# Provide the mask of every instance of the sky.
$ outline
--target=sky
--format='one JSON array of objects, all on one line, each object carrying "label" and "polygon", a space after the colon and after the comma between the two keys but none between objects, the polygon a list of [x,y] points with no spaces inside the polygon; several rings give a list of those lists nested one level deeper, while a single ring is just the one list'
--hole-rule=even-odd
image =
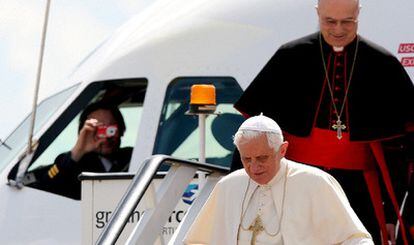
[{"label": "sky", "polygon": [[[144,9],[156,0],[51,0],[50,10],[43,63],[42,77],[40,82],[38,103],[49,96],[71,85],[63,82],[71,73],[79,62],[107,37],[130,18]],[[42,31],[47,0],[0,0],[0,139],[4,140],[30,112],[32,108],[40,49]]]}]

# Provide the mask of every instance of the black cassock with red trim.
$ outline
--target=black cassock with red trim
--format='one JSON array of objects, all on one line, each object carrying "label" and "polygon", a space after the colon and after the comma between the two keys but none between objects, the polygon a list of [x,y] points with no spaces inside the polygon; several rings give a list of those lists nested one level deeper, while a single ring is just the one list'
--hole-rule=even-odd
[{"label": "black cassock with red trim", "polygon": [[[275,54],[246,90],[235,105],[236,109],[251,116],[262,113],[276,120],[283,130],[297,136],[308,136],[312,129],[323,87],[325,75],[319,42],[319,32],[283,45]],[[391,138],[404,134],[406,123],[414,121],[414,86],[408,75],[396,57],[381,47],[368,41],[364,38],[360,38],[357,56],[347,99],[348,126],[351,141],[368,141]],[[348,46],[347,73],[351,69],[356,40]],[[323,49],[328,63],[331,47],[323,41]]]},{"label": "black cassock with red trim", "polygon": [[[361,37],[357,38],[341,51],[337,52],[323,40],[319,32],[283,45],[274,55],[236,103],[234,107],[247,116],[257,115],[261,113],[274,119],[281,127],[290,144],[287,157],[293,160],[321,167],[338,179],[345,191],[354,209],[373,236],[379,243],[379,230],[382,230],[383,240],[387,239],[385,234],[384,210],[382,206],[381,192],[388,193],[390,197],[386,203],[394,203],[386,207],[385,214],[389,219],[395,219],[395,212],[398,207],[387,169],[378,141],[405,135],[407,123],[414,122],[414,86],[407,73],[397,59],[387,51]],[[338,116],[344,126],[343,130],[344,138],[336,139],[339,133],[337,124]],[[236,157],[231,168],[235,169],[242,166]],[[386,187],[381,186],[376,179],[381,175]],[[337,123],[336,129],[331,128]],[[376,173],[380,168],[381,174]]]}]

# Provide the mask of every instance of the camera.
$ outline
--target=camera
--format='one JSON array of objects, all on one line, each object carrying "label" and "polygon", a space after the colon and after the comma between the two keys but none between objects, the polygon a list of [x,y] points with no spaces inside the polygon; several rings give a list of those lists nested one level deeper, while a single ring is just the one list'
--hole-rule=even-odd
[{"label": "camera", "polygon": [[101,125],[103,126],[98,126],[97,129],[96,136],[99,138],[110,138],[115,136],[117,132],[118,128],[118,126],[116,125],[107,125],[109,126]]}]

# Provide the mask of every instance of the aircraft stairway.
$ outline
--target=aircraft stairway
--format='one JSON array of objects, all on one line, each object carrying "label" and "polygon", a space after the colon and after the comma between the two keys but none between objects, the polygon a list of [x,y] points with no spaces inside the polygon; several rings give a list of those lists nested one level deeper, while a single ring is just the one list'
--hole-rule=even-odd
[{"label": "aircraft stairway", "polygon": [[135,225],[125,244],[166,244],[161,233],[162,228],[172,213],[187,186],[197,173],[206,173],[208,175],[200,185],[198,195],[187,211],[168,243],[170,245],[181,244],[184,237],[199,211],[207,199],[213,188],[220,178],[228,173],[228,168],[210,164],[176,158],[164,155],[154,155],[146,160],[137,172],[128,187],[121,200],[112,214],[110,219],[97,239],[96,244],[102,245],[111,244],[117,244],[117,240],[128,221],[129,218],[143,197],[145,192],[151,188],[151,182],[156,174],[161,164],[166,164],[170,166],[168,172],[163,179],[159,187],[151,197],[152,207],[146,210],[139,221]]}]

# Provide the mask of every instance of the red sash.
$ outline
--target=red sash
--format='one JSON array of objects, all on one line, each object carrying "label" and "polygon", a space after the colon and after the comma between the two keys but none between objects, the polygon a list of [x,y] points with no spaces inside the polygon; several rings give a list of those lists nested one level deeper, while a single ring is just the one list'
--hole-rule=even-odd
[{"label": "red sash", "polygon": [[402,236],[405,244],[408,245],[406,233],[392,186],[391,181],[380,142],[367,143],[363,142],[353,142],[349,140],[349,133],[343,132],[343,138],[339,141],[335,131],[317,128],[314,127],[309,137],[304,138],[291,135],[285,132],[285,137],[289,144],[289,148],[286,155],[287,158],[295,161],[317,166],[328,168],[352,170],[362,170],[366,182],[377,219],[380,227],[383,244],[388,244],[388,237],[381,193],[376,167],[376,164],[379,168],[389,196],[396,212],[400,224]]}]

